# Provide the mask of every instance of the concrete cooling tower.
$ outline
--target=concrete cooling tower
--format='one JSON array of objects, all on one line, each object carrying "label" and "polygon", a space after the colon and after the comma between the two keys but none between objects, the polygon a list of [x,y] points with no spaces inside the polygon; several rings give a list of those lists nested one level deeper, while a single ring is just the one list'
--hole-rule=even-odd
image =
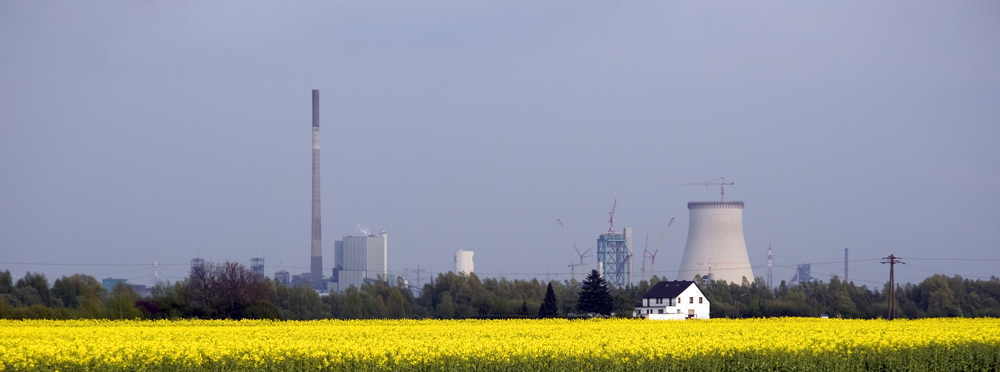
[{"label": "concrete cooling tower", "polygon": [[689,202],[689,229],[684,253],[677,278],[679,280],[691,280],[697,275],[709,275],[714,280],[724,280],[738,284],[742,283],[743,276],[752,283],[754,278],[749,261],[743,232],[742,219],[743,202],[721,202]]}]

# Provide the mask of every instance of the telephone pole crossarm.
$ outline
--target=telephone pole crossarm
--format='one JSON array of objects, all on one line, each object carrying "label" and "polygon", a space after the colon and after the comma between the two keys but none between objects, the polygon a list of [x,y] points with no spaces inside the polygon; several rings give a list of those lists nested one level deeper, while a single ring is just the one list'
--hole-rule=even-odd
[{"label": "telephone pole crossarm", "polygon": [[887,299],[888,313],[888,319],[893,320],[897,314],[897,309],[895,296],[894,267],[895,264],[906,264],[898,257],[891,254],[883,259],[882,264],[890,264],[890,273],[888,295]]}]

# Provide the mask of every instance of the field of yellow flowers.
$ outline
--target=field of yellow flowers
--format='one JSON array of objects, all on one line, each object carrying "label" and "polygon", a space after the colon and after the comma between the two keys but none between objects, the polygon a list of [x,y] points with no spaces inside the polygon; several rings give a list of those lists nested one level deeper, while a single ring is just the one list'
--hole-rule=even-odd
[{"label": "field of yellow flowers", "polygon": [[940,370],[1000,370],[1000,319],[934,319],[907,321],[774,318],[770,319],[683,321],[659,321],[620,319],[578,320],[477,320],[455,321],[427,320],[293,321],[82,321],[0,320],[0,370],[202,371],[387,370],[407,371],[452,370],[460,371],[587,370],[618,371],[665,370],[739,370],[743,371],[796,370],[850,371],[889,370],[935,371]]}]

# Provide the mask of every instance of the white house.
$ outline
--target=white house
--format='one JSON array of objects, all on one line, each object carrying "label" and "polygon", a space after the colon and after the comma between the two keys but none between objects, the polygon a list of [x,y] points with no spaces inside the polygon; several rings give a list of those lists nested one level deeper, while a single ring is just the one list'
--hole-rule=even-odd
[{"label": "white house", "polygon": [[709,315],[710,303],[694,281],[660,281],[655,285],[642,297],[640,306],[636,307],[634,316],[655,320],[675,319],[680,320],[689,318],[708,319]]}]

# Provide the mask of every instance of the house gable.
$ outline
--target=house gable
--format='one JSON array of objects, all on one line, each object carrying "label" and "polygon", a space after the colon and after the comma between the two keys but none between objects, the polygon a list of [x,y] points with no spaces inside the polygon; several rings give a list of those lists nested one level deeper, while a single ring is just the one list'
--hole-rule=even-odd
[{"label": "house gable", "polygon": [[634,316],[650,317],[660,319],[708,318],[709,302],[695,282],[691,281],[661,281],[656,284],[643,296]]},{"label": "house gable", "polygon": [[691,281],[660,281],[649,290],[642,298],[646,299],[649,298],[677,298],[690,287],[693,286],[700,292],[695,282]]}]

